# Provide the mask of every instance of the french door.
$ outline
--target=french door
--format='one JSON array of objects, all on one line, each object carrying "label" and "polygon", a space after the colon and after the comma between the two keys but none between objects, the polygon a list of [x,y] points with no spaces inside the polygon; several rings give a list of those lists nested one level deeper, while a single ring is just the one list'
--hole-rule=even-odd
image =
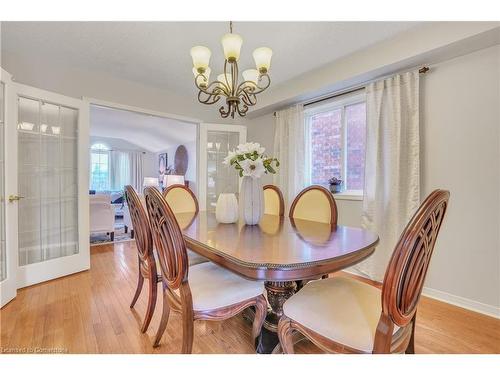
[{"label": "french door", "polygon": [[215,205],[220,193],[239,193],[239,180],[237,172],[232,170],[222,163],[229,150],[235,149],[238,144],[246,142],[246,127],[237,125],[226,125],[202,123],[200,126],[200,144],[199,142],[200,166],[199,202],[201,210],[215,210]]},{"label": "french door", "polygon": [[15,258],[16,289],[84,270],[89,268],[88,205],[88,114],[83,101],[12,82],[7,84],[5,134],[5,139],[6,213],[6,259]]}]

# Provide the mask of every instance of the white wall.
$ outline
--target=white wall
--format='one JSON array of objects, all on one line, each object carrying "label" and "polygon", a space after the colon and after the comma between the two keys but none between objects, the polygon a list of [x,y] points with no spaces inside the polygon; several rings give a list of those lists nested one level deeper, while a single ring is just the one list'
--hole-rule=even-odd
[{"label": "white wall", "polygon": [[[188,180],[190,189],[197,195],[198,194],[197,177],[197,148],[196,135],[192,142],[183,143],[187,150],[188,156],[188,167],[185,176],[185,180]],[[160,152],[156,154],[156,160],[158,160],[158,155],[162,153],[168,153],[168,166],[174,166],[175,151],[180,144],[171,147]]]},{"label": "white wall", "polygon": [[[437,243],[426,283],[425,294],[459,305],[494,315],[500,316],[500,46],[491,47],[431,66],[431,71],[422,77],[421,84],[421,189],[423,198],[435,188],[449,189],[451,193],[449,210]],[[271,153],[274,130],[274,121],[271,113],[248,121],[248,139],[262,143]],[[339,223],[346,225],[360,226],[361,221],[362,201],[339,201],[337,203],[339,211]]]},{"label": "white wall", "polygon": [[117,150],[128,150],[143,151],[143,177],[149,177],[158,176],[157,159],[156,154],[145,150],[134,144],[123,139],[110,137],[90,136],[90,140],[89,144],[91,145],[95,143],[103,143],[107,145],[111,148]]}]

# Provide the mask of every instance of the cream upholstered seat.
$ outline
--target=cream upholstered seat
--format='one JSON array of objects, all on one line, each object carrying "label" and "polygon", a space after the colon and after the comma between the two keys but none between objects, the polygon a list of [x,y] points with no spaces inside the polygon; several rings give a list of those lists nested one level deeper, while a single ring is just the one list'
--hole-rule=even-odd
[{"label": "cream upholstered seat", "polygon": [[[197,214],[199,209],[196,197],[191,190],[183,185],[172,185],[166,189],[163,195],[168,204],[174,213],[174,214],[183,213],[193,213],[193,215]],[[187,250],[190,267],[204,262],[208,262],[208,259],[190,250]],[[183,227],[183,223],[179,223],[181,227]]]},{"label": "cream upholstered seat", "polygon": [[263,187],[264,191],[264,213],[267,215],[271,215],[284,216],[284,203],[283,196],[280,190],[277,186],[271,185],[266,185]]},{"label": "cream upholstered seat", "polygon": [[212,310],[233,305],[240,302],[263,294],[264,290],[264,286],[262,282],[247,280],[210,262],[206,262],[189,268],[188,279],[193,301],[193,309],[197,311]]},{"label": "cream upholstered seat", "polygon": [[198,212],[198,205],[196,199],[193,194],[189,189],[182,185],[173,185],[165,190],[164,196],[167,202],[174,213],[193,212]]},{"label": "cream upholstered seat", "polygon": [[[376,330],[382,309],[381,304],[381,292],[378,288],[354,279],[339,276],[338,277],[309,282],[296,294],[286,301],[283,307],[284,314],[291,319],[304,326],[331,340],[364,352],[372,352]],[[399,326],[394,326],[394,333],[398,330]]]},{"label": "cream upholstered seat", "polygon": [[321,186],[313,185],[301,191],[294,200],[291,206],[289,217],[296,219],[300,219],[325,223],[336,225],[337,221],[337,210],[335,202],[332,195],[328,190]]}]

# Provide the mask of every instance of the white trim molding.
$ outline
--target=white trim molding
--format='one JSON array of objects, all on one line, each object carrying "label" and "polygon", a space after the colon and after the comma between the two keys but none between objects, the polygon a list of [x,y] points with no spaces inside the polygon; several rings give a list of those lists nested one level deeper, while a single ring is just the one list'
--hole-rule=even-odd
[{"label": "white trim molding", "polygon": [[[500,320],[500,307],[486,304],[463,297],[455,295],[442,291],[426,287],[424,287],[422,293],[423,296],[433,299],[465,309],[496,318]],[[366,275],[351,268],[342,271],[364,278],[370,280]]]},{"label": "white trim molding", "polygon": [[500,307],[495,307],[495,306],[486,304],[463,297],[455,295],[435,289],[424,287],[422,294],[427,297],[441,301],[447,303],[469,310],[479,313],[487,315],[495,318],[500,319]]}]

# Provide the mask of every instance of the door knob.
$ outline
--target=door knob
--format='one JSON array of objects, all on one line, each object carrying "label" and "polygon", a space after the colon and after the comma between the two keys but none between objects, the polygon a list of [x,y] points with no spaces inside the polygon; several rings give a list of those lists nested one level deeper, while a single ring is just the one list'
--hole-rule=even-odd
[{"label": "door knob", "polygon": [[15,195],[9,195],[9,198],[8,199],[11,204],[14,201],[18,201],[23,198],[24,198],[23,196]]}]

